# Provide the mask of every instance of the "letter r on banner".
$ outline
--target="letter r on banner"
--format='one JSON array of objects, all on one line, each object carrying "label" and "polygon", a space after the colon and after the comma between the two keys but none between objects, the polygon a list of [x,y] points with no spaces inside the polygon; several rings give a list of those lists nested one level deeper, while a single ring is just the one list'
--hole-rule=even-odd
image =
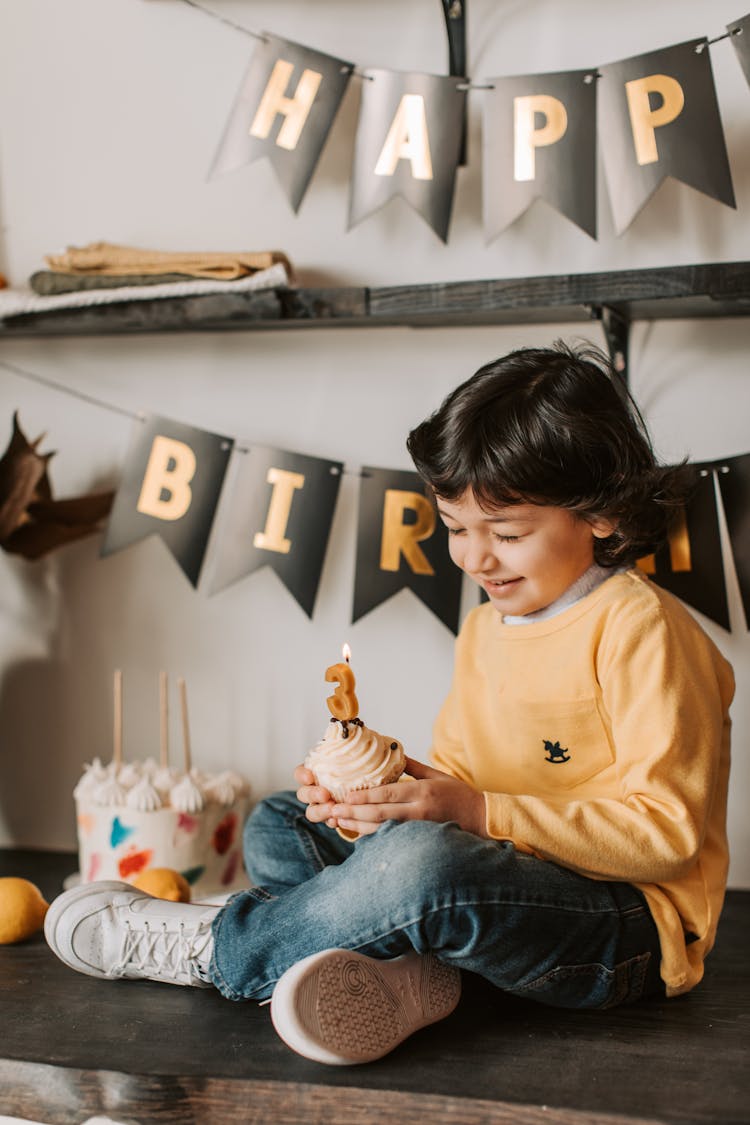
[{"label": "letter r on banner", "polygon": [[[655,129],[674,121],[682,111],[685,103],[683,88],[675,78],[664,74],[653,74],[643,78],[635,79],[625,83],[628,107],[638,165],[644,165],[657,162],[659,158],[656,140]],[[650,94],[656,94],[662,99],[658,108],[651,108]]]},{"label": "letter r on banner", "polygon": [[[514,97],[514,179],[518,182],[533,181],[536,175],[535,148],[555,144],[565,135],[568,123],[567,113],[564,104],[558,99],[550,95],[540,94]],[[539,129],[535,126],[537,113],[544,117],[544,123]]]},{"label": "letter r on banner", "polygon": [[249,134],[262,140],[268,137],[277,114],[282,114],[285,118],[275,142],[279,147],[290,151],[295,149],[317,94],[322,78],[320,73],[307,68],[303,72],[293,96],[289,98],[285,93],[294,70],[294,63],[283,59],[277,59],[249,130]]},{"label": "letter r on banner", "polygon": [[433,172],[427,125],[424,99],[422,95],[405,93],[400,102],[374,170],[376,176],[393,176],[400,159],[410,160],[413,178],[419,180],[433,180]]},{"label": "letter r on banner", "polygon": [[189,445],[177,440],[156,434],[153,441],[136,508],[139,512],[162,520],[173,521],[182,518],[189,509],[192,498],[190,483],[195,474],[197,465],[195,454]]},{"label": "letter r on banner", "polygon": [[264,531],[256,533],[253,540],[254,547],[286,554],[291,550],[292,542],[285,536],[295,490],[304,488],[305,476],[298,473],[270,467],[267,473],[266,480],[273,488]]},{"label": "letter r on banner", "polygon": [[[396,572],[399,568],[401,553],[405,557],[413,572],[422,575],[434,575],[434,570],[419,545],[419,541],[429,538],[435,530],[435,514],[432,506],[425,496],[415,492],[386,489],[384,500],[380,563],[381,570]],[[415,511],[416,522],[409,524],[404,523],[405,510]]]}]

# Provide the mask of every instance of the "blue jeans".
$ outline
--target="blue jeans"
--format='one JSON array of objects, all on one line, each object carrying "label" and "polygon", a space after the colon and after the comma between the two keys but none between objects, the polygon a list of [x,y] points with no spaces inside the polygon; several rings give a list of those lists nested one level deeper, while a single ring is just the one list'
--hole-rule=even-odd
[{"label": "blue jeans", "polygon": [[660,990],[658,934],[642,894],[629,884],[594,880],[520,852],[507,842],[481,839],[451,823],[387,821],[374,833],[349,844],[332,829],[306,821],[305,809],[292,792],[279,792],[258,804],[245,825],[245,862],[253,887],[234,896],[215,918],[211,980],[230,999],[266,999],[285,970],[307,955],[332,947],[355,950],[376,958],[393,958],[413,949],[422,954],[431,951],[445,962],[485,978],[494,985],[517,996],[567,1008],[603,1008],[634,1000]]}]

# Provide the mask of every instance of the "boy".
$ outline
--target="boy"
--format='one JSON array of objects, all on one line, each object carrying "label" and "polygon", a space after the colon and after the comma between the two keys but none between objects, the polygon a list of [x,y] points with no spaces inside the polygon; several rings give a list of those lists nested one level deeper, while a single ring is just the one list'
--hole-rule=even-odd
[{"label": "boy", "polygon": [[[46,929],[51,947],[71,966],[88,973],[212,983],[231,999],[272,997],[273,1024],[292,1049],[321,1062],[344,1064],[377,1059],[418,1028],[448,1014],[458,1001],[460,968],[514,994],[561,1007],[607,1007],[657,993],[677,996],[699,982],[721,911],[727,871],[726,810],[732,669],[679,601],[647,580],[633,565],[665,538],[670,514],[685,496],[686,469],[659,467],[637,410],[600,354],[558,346],[552,349],[522,349],[482,368],[409,435],[408,448],[448,528],[452,560],[482,586],[488,601],[469,614],[457,641],[453,684],[435,724],[430,766],[408,758],[410,781],[352,794],[336,803],[303,766],[297,769],[298,792],[277,794],[258,804],[245,828],[246,861],[254,887],[218,909],[158,903],[117,884],[79,888],[51,904]],[[178,966],[148,939],[157,924],[181,940]],[[356,844],[343,839],[333,828],[360,833]],[[122,957],[123,934],[133,949]]]}]

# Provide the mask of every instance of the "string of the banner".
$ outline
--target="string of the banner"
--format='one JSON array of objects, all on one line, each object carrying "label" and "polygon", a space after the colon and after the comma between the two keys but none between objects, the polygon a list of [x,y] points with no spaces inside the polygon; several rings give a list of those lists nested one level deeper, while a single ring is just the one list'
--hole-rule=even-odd
[{"label": "string of the banner", "polygon": [[[148,416],[142,412],[132,411],[127,408],[119,406],[87,393],[61,384],[52,379],[0,359],[0,369],[4,369],[20,378],[33,382],[60,393],[80,400],[88,404],[129,418],[134,421],[145,423]],[[353,476],[360,477],[370,475],[362,471],[356,472],[331,466],[330,471],[332,475]],[[236,453],[248,454],[252,452],[251,448],[234,442],[232,448]]]},{"label": "string of the banner", "polygon": [[[264,42],[268,42],[268,34],[251,30],[200,4],[195,0],[182,0],[182,2],[208,16],[244,34]],[[743,29],[739,26],[697,45],[695,50],[699,55],[706,48],[725,39],[742,34]],[[458,84],[458,90],[483,90],[496,88],[491,84],[475,84],[470,81],[466,81]],[[374,76],[365,74],[355,67],[351,67],[351,75],[374,82]],[[590,80],[601,75],[593,74]]]}]

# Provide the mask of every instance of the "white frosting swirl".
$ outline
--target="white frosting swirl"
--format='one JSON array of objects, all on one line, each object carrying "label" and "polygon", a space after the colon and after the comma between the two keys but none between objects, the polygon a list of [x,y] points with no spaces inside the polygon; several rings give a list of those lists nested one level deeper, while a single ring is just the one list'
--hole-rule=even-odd
[{"label": "white frosting swirl", "polygon": [[158,791],[150,782],[147,777],[143,777],[127,794],[126,805],[131,808],[146,812],[152,812],[162,807],[162,799]]},{"label": "white frosting swirl", "polygon": [[204,787],[206,796],[211,800],[219,804],[228,806],[234,803],[237,794],[234,786],[225,775],[220,775],[216,778],[206,782]]},{"label": "white frosting swirl", "polygon": [[122,766],[117,775],[118,782],[127,789],[129,789],[137,785],[141,779],[141,768],[140,763],[130,762]]},{"label": "white frosting swirl", "polygon": [[180,812],[195,813],[202,811],[205,805],[205,796],[202,789],[190,774],[186,774],[170,791],[170,804]]},{"label": "white frosting swirl", "polygon": [[96,789],[109,777],[108,771],[102,764],[97,756],[90,765],[85,764],[83,773],[73,792],[74,798],[78,800],[87,797],[91,797]]},{"label": "white frosting swirl", "polygon": [[104,806],[112,806],[117,807],[124,806],[127,794],[127,790],[113,777],[109,777],[96,787],[91,794],[93,801],[97,804]]},{"label": "white frosting swirl", "polygon": [[401,743],[372,730],[360,723],[331,720],[325,732],[323,738],[307,756],[305,764],[315,775],[317,783],[329,790],[335,801],[341,801],[349,791],[371,788],[397,780],[405,767],[405,755]]}]

